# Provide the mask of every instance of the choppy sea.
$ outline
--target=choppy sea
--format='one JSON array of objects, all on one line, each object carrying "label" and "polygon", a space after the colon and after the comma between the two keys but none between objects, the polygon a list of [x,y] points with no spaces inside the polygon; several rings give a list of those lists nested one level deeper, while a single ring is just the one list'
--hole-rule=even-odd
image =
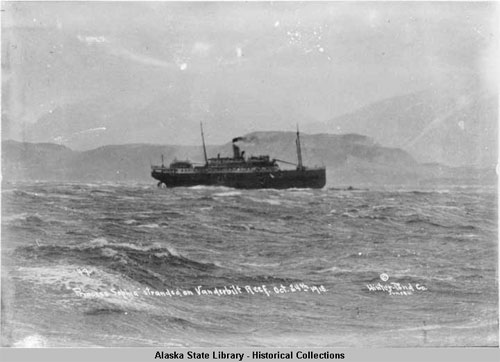
[{"label": "choppy sea", "polygon": [[162,189],[150,184],[5,183],[2,188],[2,346],[86,347],[91,346],[305,346],[404,347],[423,346],[498,346],[498,252],[497,197],[495,189],[453,188],[439,191],[389,190],[241,190],[205,187]]}]

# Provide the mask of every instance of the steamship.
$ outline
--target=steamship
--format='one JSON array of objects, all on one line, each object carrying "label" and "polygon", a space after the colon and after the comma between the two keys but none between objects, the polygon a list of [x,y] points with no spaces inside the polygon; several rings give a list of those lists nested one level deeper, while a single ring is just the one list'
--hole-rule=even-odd
[{"label": "steamship", "polygon": [[290,163],[275,158],[271,159],[268,155],[245,157],[245,152],[240,150],[238,143],[244,137],[237,137],[232,140],[233,157],[225,157],[207,158],[207,154],[202,126],[200,123],[205,165],[195,166],[191,161],[173,161],[167,168],[163,163],[159,166],[152,166],[152,177],[158,181],[158,187],[188,187],[201,185],[208,186],[222,186],[241,189],[252,189],[267,188],[276,189],[299,188],[323,188],[326,182],[326,167],[307,167],[303,165],[299,131],[297,127],[296,140],[297,158],[298,162],[295,169],[280,169],[279,162]]}]

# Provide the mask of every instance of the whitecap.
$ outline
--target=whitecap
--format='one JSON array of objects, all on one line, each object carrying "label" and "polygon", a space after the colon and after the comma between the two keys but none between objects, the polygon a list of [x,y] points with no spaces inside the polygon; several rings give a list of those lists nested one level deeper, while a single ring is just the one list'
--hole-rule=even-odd
[{"label": "whitecap", "polygon": [[196,190],[202,190],[211,188],[211,186],[199,185],[194,186],[188,187],[189,189]]},{"label": "whitecap", "polygon": [[104,248],[101,250],[101,254],[106,257],[113,257],[117,255],[118,253],[118,252],[110,248]]},{"label": "whitecap", "polygon": [[202,207],[198,209],[201,211],[208,211],[213,210],[213,206],[208,206],[210,207]]},{"label": "whitecap", "polygon": [[345,212],[340,216],[345,217],[356,218],[360,217],[357,215],[351,214],[347,212]]},{"label": "whitecap", "polygon": [[354,271],[351,269],[345,269],[332,266],[332,267],[315,271],[315,273],[325,273],[329,272],[340,273],[351,273]]},{"label": "whitecap", "polygon": [[97,238],[90,241],[90,244],[95,247],[100,247],[105,246],[109,244],[108,240],[107,240],[104,238]]},{"label": "whitecap", "polygon": [[138,226],[138,227],[145,228],[158,228],[159,226],[159,225],[155,223],[150,223],[152,224],[143,224]]},{"label": "whitecap", "polygon": [[166,248],[169,253],[174,256],[179,257],[182,255],[171,245],[166,245]]},{"label": "whitecap", "polygon": [[21,340],[14,343],[13,346],[17,348],[34,348],[47,347],[47,341],[43,336],[36,334],[25,337]]},{"label": "whitecap", "polygon": [[168,252],[164,252],[160,253],[154,253],[154,257],[155,256],[158,258],[170,257],[172,255]]},{"label": "whitecap", "polygon": [[2,221],[9,222],[11,222],[21,220],[25,220],[28,215],[28,213],[19,213],[21,214],[6,215],[2,215]]},{"label": "whitecap", "polygon": [[[128,278],[118,274],[111,273],[103,269],[89,265],[53,265],[45,267],[20,267],[15,271],[16,275],[20,277],[24,280],[33,283],[45,285],[62,290],[66,290],[67,294],[63,297],[57,300],[56,303],[73,308],[76,300],[85,299],[80,293],[84,293],[88,296],[88,300],[95,302],[104,300],[112,306],[128,310],[143,310],[150,309],[151,305],[138,297],[132,298],[125,298],[120,295],[116,294],[111,290],[139,291],[142,289],[142,285]],[[25,339],[19,342],[19,347],[31,347],[27,344],[33,343],[32,347],[40,347],[35,343],[40,343],[44,339],[33,338]]]},{"label": "whitecap", "polygon": [[281,202],[279,200],[269,199],[260,199],[252,197],[249,197],[247,198],[255,202],[266,203],[272,205],[281,205]]},{"label": "whitecap", "polygon": [[239,191],[229,191],[225,192],[222,192],[213,194],[213,196],[223,197],[228,196],[236,196],[241,195],[241,192]]},{"label": "whitecap", "polygon": [[259,268],[272,267],[276,267],[280,265],[280,263],[244,263],[240,263],[241,266],[245,266]]}]

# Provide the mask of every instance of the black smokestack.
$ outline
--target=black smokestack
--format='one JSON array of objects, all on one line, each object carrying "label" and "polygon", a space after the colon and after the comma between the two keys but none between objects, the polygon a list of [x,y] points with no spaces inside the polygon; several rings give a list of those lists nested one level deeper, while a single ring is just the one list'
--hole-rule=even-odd
[{"label": "black smokestack", "polygon": [[235,159],[239,159],[241,157],[240,154],[240,150],[238,146],[233,143],[232,148],[233,146],[233,158]]},{"label": "black smokestack", "polygon": [[244,151],[240,153],[240,149],[239,148],[235,143],[242,141],[243,142],[252,142],[257,138],[253,137],[249,137],[251,138],[245,137],[237,137],[232,139],[233,147],[233,156],[235,159],[239,159],[243,158],[244,154]]}]

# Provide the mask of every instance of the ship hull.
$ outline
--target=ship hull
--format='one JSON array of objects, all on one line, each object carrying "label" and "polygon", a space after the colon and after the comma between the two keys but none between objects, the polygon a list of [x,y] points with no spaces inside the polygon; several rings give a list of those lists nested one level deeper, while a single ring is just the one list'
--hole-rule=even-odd
[{"label": "ship hull", "polygon": [[324,168],[316,169],[294,170],[267,171],[257,172],[211,172],[203,169],[198,172],[188,173],[179,173],[163,172],[160,170],[153,170],[152,177],[168,187],[188,187],[201,185],[210,186],[222,186],[243,189],[254,189],[267,188],[276,189],[299,188],[321,188],[325,186],[326,180],[326,173]]}]

